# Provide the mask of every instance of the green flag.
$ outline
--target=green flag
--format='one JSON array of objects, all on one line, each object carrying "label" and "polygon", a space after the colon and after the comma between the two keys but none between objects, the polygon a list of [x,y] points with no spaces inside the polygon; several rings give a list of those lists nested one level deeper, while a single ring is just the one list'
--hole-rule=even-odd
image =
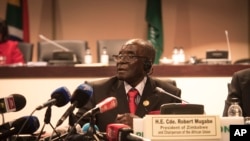
[{"label": "green flag", "polygon": [[147,0],[146,11],[146,20],[148,24],[148,39],[154,46],[156,50],[156,56],[154,64],[159,64],[159,60],[162,54],[163,50],[163,33],[162,22],[161,5],[161,0]]},{"label": "green flag", "polygon": [[6,21],[8,25],[9,33],[11,39],[21,41],[29,42],[29,22],[28,11],[28,7],[27,0],[7,0],[6,17]]}]

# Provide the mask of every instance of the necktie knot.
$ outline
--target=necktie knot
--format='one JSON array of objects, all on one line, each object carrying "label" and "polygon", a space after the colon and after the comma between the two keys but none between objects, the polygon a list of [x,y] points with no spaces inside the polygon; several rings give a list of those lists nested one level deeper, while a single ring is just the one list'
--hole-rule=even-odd
[{"label": "necktie knot", "polygon": [[128,93],[129,97],[131,98],[135,98],[137,96],[138,92],[136,89],[131,89]]},{"label": "necktie knot", "polygon": [[131,113],[135,113],[137,106],[135,101],[138,94],[138,91],[136,89],[132,88],[133,89],[130,89],[128,93],[129,99],[129,105],[130,111]]}]

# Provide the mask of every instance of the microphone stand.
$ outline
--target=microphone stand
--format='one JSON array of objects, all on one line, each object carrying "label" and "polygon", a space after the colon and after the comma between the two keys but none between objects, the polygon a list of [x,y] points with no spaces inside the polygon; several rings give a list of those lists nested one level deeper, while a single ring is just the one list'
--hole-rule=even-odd
[{"label": "microphone stand", "polygon": [[44,123],[42,128],[39,134],[39,136],[38,136],[36,141],[40,141],[38,140],[40,139],[44,129],[45,125],[48,124],[52,127],[53,131],[54,132],[58,135],[56,136],[60,136],[60,133],[58,133],[50,122],[51,118],[51,106],[52,105],[48,106],[45,114]]},{"label": "microphone stand", "polygon": [[69,116],[69,127],[68,132],[71,130],[73,130],[73,133],[76,133],[76,127],[74,127],[74,125],[76,121],[76,119],[73,113],[72,112]]},{"label": "microphone stand", "polygon": [[95,118],[93,114],[91,114],[90,118],[90,122],[89,127],[87,131],[84,135],[84,140],[89,141],[100,141],[100,138],[99,140],[98,136],[96,132],[95,125]]},{"label": "microphone stand", "polygon": [[76,121],[75,117],[73,113],[72,112],[69,116],[69,124],[68,133],[65,133],[65,134],[53,136],[53,134],[50,136],[49,141],[60,141],[64,139],[66,137],[67,137],[68,134],[72,129],[72,133],[76,134],[74,133],[76,133],[76,128],[74,126],[75,121]]},{"label": "microphone stand", "polygon": [[[90,118],[90,122],[89,127],[86,133],[82,134],[83,135],[77,134],[76,135],[76,130],[75,126],[71,126],[71,128],[68,135],[67,135],[65,139],[66,141],[71,140],[72,140],[73,137],[75,141],[76,140],[79,141],[77,140],[92,141],[101,141],[98,137],[97,133],[96,135],[96,130],[94,126],[95,126],[95,118],[93,114],[91,114]],[[74,123],[73,125],[75,125]]]},{"label": "microphone stand", "polygon": [[[3,124],[1,125],[4,125],[5,121],[5,118],[3,113],[1,113],[2,118],[2,122]],[[1,141],[9,141],[11,139],[9,138],[11,137],[7,138],[4,140],[0,140]],[[9,126],[8,129],[6,129],[7,130],[11,129],[10,128]],[[0,129],[0,130],[0,134],[2,131],[1,132],[2,129]],[[5,129],[3,129],[3,132],[5,130]],[[7,125],[6,124],[6,126],[7,126]]]}]

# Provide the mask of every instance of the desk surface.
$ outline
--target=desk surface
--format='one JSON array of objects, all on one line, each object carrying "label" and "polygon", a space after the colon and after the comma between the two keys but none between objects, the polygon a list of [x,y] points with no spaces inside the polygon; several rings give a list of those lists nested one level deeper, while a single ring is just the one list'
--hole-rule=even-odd
[{"label": "desk surface", "polygon": [[[20,67],[0,67],[0,78],[65,78],[84,77],[89,78],[108,77],[112,76],[116,74],[116,66],[98,66],[84,67],[62,66],[40,66],[30,67],[22,66]],[[152,76],[159,77],[228,77],[232,76],[233,73],[241,69],[250,68],[250,65],[154,65],[153,70]]]}]

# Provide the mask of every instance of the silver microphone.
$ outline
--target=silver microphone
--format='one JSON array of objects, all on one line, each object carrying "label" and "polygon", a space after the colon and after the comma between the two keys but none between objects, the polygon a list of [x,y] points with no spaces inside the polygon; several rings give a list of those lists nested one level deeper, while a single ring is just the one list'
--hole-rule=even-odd
[{"label": "silver microphone", "polygon": [[47,38],[41,34],[38,36],[45,41],[47,41],[49,43],[54,45],[55,46],[59,47],[60,48],[64,51],[71,51],[69,49],[51,40]]},{"label": "silver microphone", "polygon": [[[59,52],[59,54],[63,54],[59,56],[67,56],[70,55],[68,56],[72,56],[73,59],[72,60],[73,62],[77,62],[77,58],[76,54],[67,48],[59,44],[58,43],[47,38],[41,34],[38,36],[43,40],[55,46],[56,47],[61,49],[63,51],[57,52],[55,52],[53,53],[57,53],[57,56]],[[66,53],[67,55],[65,55]]]},{"label": "silver microphone", "polygon": [[168,95],[182,101],[186,103],[190,103],[182,99],[181,98],[174,95],[168,92],[167,92],[163,89],[159,87],[156,87],[156,89],[157,91]]},{"label": "silver microphone", "polygon": [[225,30],[226,40],[227,40],[228,54],[228,60],[231,61],[231,49],[229,39],[228,32],[229,31]]}]

